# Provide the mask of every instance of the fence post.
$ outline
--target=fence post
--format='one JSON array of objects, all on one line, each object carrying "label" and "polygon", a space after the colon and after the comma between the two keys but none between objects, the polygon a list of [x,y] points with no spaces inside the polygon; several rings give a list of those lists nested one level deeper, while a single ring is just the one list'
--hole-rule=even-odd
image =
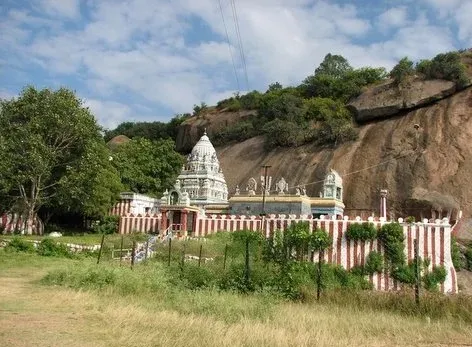
[{"label": "fence post", "polygon": [[180,268],[181,278],[183,277],[184,268],[185,258],[186,244],[184,243],[182,251],[182,255],[180,264]]},{"label": "fence post", "polygon": [[318,267],[317,280],[317,301],[319,301],[321,292],[322,280],[322,265],[323,255],[324,251],[320,248],[319,251]]},{"label": "fence post", "polygon": [[227,253],[228,249],[228,245],[227,244],[225,245],[224,258],[223,269],[224,271],[226,267]]},{"label": "fence post", "polygon": [[199,258],[198,263],[198,267],[200,267],[201,263],[202,254],[202,250],[203,244],[200,245]]},{"label": "fence post", "polygon": [[168,254],[168,266],[170,266],[171,260],[171,254],[172,242],[172,238],[169,238]]},{"label": "fence post", "polygon": [[246,244],[245,263],[245,279],[246,289],[250,288],[249,287],[250,276],[249,257],[249,239],[247,236],[246,240]]},{"label": "fence post", "polygon": [[102,235],[101,243],[99,251],[97,260],[97,264],[99,264],[102,252],[104,242],[105,234]]},{"label": "fence post", "polygon": [[121,266],[123,255],[123,247],[124,239],[124,235],[121,235],[120,251],[120,266]]},{"label": "fence post", "polygon": [[415,267],[415,301],[418,306],[420,305],[420,274],[419,253],[419,249],[418,240],[414,238],[414,247]]},{"label": "fence post", "polygon": [[134,264],[135,260],[136,250],[136,241],[133,241],[132,247],[131,264],[131,269],[133,269]]}]

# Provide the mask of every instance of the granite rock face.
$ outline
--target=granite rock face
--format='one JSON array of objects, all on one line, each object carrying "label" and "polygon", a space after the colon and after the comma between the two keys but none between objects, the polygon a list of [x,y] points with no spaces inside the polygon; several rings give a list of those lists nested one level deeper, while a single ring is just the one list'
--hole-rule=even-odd
[{"label": "granite rock face", "polygon": [[430,80],[412,79],[403,86],[399,87],[390,81],[370,88],[365,91],[358,97],[349,103],[348,107],[353,113],[357,121],[361,123],[363,122],[385,118],[416,108],[427,105],[445,98],[452,95],[456,92],[456,86],[454,82],[443,80]]}]

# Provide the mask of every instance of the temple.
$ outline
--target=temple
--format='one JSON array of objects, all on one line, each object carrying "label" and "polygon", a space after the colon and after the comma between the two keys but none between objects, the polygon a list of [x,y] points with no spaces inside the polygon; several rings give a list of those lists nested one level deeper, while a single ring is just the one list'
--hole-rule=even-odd
[{"label": "temple", "polygon": [[159,212],[161,216],[160,230],[171,228],[185,233],[193,231],[198,215],[233,215],[258,216],[274,214],[305,215],[315,218],[322,216],[329,218],[341,219],[344,213],[343,194],[343,184],[341,176],[334,170],[328,170],[318,197],[308,197],[305,185],[298,185],[290,186],[283,176],[276,181],[270,176],[257,178],[251,177],[243,188],[236,186],[231,197],[228,197],[228,188],[214,147],[205,131],[188,156],[185,164],[171,189],[167,190],[160,199],[154,199],[139,194],[129,193],[122,193],[120,202],[115,207],[112,213],[120,215],[128,213],[135,215],[151,214]]}]

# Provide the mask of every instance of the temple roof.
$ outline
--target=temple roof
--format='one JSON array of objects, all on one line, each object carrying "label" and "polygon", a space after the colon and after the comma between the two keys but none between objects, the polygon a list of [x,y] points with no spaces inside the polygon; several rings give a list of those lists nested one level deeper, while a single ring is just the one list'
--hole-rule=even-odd
[{"label": "temple roof", "polygon": [[196,159],[201,162],[209,162],[213,160],[217,162],[216,151],[209,139],[205,131],[203,135],[197,143],[193,148],[191,154],[189,161],[193,159],[194,160]]}]

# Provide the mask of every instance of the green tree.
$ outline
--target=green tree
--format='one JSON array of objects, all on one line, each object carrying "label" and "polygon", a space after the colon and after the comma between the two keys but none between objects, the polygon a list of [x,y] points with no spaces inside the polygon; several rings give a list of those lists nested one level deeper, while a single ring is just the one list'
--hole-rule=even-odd
[{"label": "green tree", "polygon": [[403,57],[399,62],[391,71],[390,73],[390,77],[394,79],[395,84],[400,85],[404,83],[408,77],[414,75],[415,71],[413,67],[413,62],[406,57]]},{"label": "green tree", "polygon": [[319,66],[315,71],[315,75],[323,75],[338,79],[343,77],[347,72],[352,71],[352,68],[349,63],[345,58],[340,55],[333,55],[329,52],[324,58],[324,59]]},{"label": "green tree", "polygon": [[267,92],[278,91],[278,90],[282,90],[283,88],[282,84],[278,83],[280,82],[276,82],[271,84],[270,84],[268,88]]},{"label": "green tree", "polygon": [[184,162],[183,157],[175,151],[175,143],[171,140],[165,140],[153,141],[143,138],[136,138],[122,145],[113,153],[112,162],[120,174],[121,180],[126,189],[137,193],[148,194],[158,196],[166,189],[172,186]]},{"label": "green tree", "polygon": [[109,164],[109,155],[101,134],[101,130],[93,116],[72,91],[64,88],[53,91],[49,89],[37,90],[33,87],[26,87],[17,99],[1,101],[0,106],[0,181],[0,192],[8,199],[6,204],[10,210],[23,214],[27,221],[26,229],[28,233],[32,232],[33,220],[39,209],[44,206],[59,207],[63,209],[72,209],[88,214],[93,214],[110,208],[121,189],[117,173]]}]

